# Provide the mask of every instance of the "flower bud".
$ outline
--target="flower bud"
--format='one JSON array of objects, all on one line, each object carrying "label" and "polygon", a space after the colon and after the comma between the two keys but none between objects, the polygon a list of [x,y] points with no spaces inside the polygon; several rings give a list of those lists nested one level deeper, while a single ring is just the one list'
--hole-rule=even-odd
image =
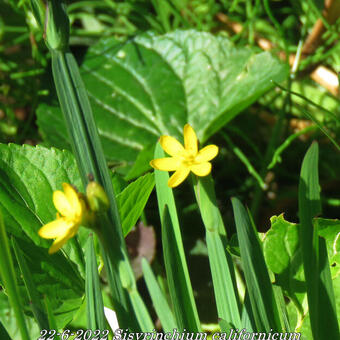
[{"label": "flower bud", "polygon": [[69,22],[66,10],[66,4],[61,0],[47,0],[47,15],[45,25],[45,39],[46,43],[50,49],[55,50],[61,51],[65,51],[68,45],[69,35]]},{"label": "flower bud", "polygon": [[33,16],[40,30],[41,29],[42,30],[44,25],[45,17],[45,8],[44,4],[42,0],[30,0],[30,4]]},{"label": "flower bud", "polygon": [[104,212],[108,210],[109,206],[110,205],[109,200],[102,186],[96,182],[92,181],[87,185],[86,191],[87,199],[91,210],[96,213]]}]

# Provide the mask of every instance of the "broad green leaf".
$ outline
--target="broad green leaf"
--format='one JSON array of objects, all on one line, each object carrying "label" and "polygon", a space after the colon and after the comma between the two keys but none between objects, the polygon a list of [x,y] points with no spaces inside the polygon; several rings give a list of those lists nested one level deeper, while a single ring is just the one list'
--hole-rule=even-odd
[{"label": "broad green leaf", "polygon": [[[112,38],[102,40],[88,51],[81,66],[81,71],[93,108],[95,118],[107,160],[115,162],[121,172],[125,166],[131,167],[138,154],[152,144],[163,134],[169,134],[177,138],[182,136],[183,125],[188,122],[194,127],[201,142],[205,142],[208,138],[273,86],[271,80],[279,82],[287,75],[287,68],[267,52],[257,54],[248,48],[237,48],[225,37],[202,32],[178,30],[161,36],[147,33],[123,44]],[[49,144],[63,148],[67,146],[66,128],[58,109],[52,105],[42,104],[38,110],[38,123],[41,133]],[[145,160],[140,169],[148,168]],[[58,129],[51,130],[52,125]]]},{"label": "broad green leaf", "polygon": [[287,68],[266,52],[257,54],[246,48],[236,48],[226,37],[213,35],[206,32],[186,31],[178,30],[160,37],[150,34],[138,37],[137,41],[147,47],[153,49],[163,56],[183,82],[187,105],[187,121],[194,127],[201,142],[205,142],[209,137],[268,90],[273,87],[272,80],[281,82],[287,74]]},{"label": "broad green leaf", "polygon": [[27,145],[21,146],[13,144],[5,145],[0,143],[0,182],[1,186],[0,195],[0,205],[3,212],[6,228],[11,234],[24,240],[30,239],[38,246],[48,247],[51,242],[40,238],[37,233],[38,229],[43,225],[55,219],[56,211],[52,201],[52,194],[54,190],[61,190],[61,183],[66,182],[70,183],[81,189],[82,188],[78,173],[73,156],[67,151],[61,151],[54,149],[48,149],[40,146],[32,147]]},{"label": "broad green leaf", "polygon": [[123,233],[125,237],[129,233],[131,229],[136,223],[138,219],[141,215],[154,186],[154,175],[149,173],[144,176],[139,178],[135,181],[130,184],[116,197],[119,211],[121,217]]},{"label": "broad green leaf", "polygon": [[[297,309],[299,319],[295,323],[304,323],[309,319],[305,317],[308,310],[306,303],[306,287],[303,269],[302,256],[298,234],[300,225],[286,221],[282,214],[278,216],[271,217],[271,228],[267,233],[263,243],[264,255],[269,269],[276,274],[276,284],[280,286],[284,289],[286,295],[290,298]],[[339,245],[340,221],[320,218],[313,219],[313,227],[326,242],[329,259],[330,268],[334,283],[335,278],[339,275]]]},{"label": "broad green leaf", "polygon": [[[63,182],[71,183],[82,189],[78,173],[73,156],[67,151],[61,151],[54,149],[49,150],[43,147],[20,146],[13,144],[9,145],[0,145],[0,207],[4,214],[4,219],[7,231],[10,236],[14,237],[18,246],[24,255],[28,267],[30,268],[32,279],[42,299],[44,295],[48,295],[51,307],[54,311],[69,299],[75,300],[80,298],[84,291],[84,282],[79,273],[76,264],[71,261],[74,257],[69,244],[65,246],[63,250],[53,255],[48,255],[47,250],[51,242],[40,238],[37,232],[42,225],[55,219],[56,211],[52,201],[52,194],[54,190],[60,189]],[[61,313],[57,315],[58,326],[62,327],[72,319],[72,312],[65,315]],[[28,297],[22,281],[20,270],[16,268],[18,281],[25,300],[25,306],[28,306]],[[88,233],[84,228],[80,228],[79,236]],[[75,310],[78,304],[73,303]],[[66,257],[65,252],[71,257]]]},{"label": "broad green leaf", "polygon": [[329,260],[331,267],[331,271],[333,279],[340,274],[340,220],[335,220],[318,218],[314,220],[314,225],[317,225],[318,235],[322,237],[326,240],[326,244],[328,253]]},{"label": "broad green leaf", "polygon": [[302,262],[302,258],[299,241],[299,225],[289,222],[284,219],[283,214],[279,216],[273,216],[271,219],[271,227],[266,236],[263,242],[263,249],[266,262],[269,268],[273,273],[277,274],[276,279],[276,283],[282,287],[288,294],[292,298],[297,298],[296,295],[302,294],[304,297],[305,291],[305,286]]},{"label": "broad green leaf", "polygon": [[19,265],[21,274],[30,300],[30,305],[35,319],[41,329],[48,329],[48,328],[52,329],[49,324],[45,307],[41,300],[29,268],[21,250],[18,246],[14,238],[12,238],[12,247],[14,251],[16,259]]}]

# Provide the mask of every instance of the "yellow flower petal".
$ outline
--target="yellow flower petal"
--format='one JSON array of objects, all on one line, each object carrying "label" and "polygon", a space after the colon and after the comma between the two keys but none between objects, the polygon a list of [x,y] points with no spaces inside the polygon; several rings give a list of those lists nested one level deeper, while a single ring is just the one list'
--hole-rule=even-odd
[{"label": "yellow flower petal", "polygon": [[170,158],[169,157],[165,158],[155,159],[150,162],[150,165],[154,168],[158,170],[167,171],[173,171],[177,170],[180,166],[181,165],[181,161],[177,158],[174,157]]},{"label": "yellow flower petal", "polygon": [[207,162],[204,162],[204,163],[193,165],[190,168],[190,169],[195,175],[200,176],[207,176],[211,171],[212,166],[211,163]]},{"label": "yellow flower petal", "polygon": [[48,253],[51,254],[52,254],[58,251],[71,237],[67,234],[63,237],[60,237],[55,240],[49,249]]},{"label": "yellow flower petal", "polygon": [[198,148],[198,142],[196,134],[192,127],[188,124],[187,123],[184,127],[184,141],[185,149],[191,152],[195,155],[197,154]]},{"label": "yellow flower petal", "polygon": [[174,138],[170,136],[161,136],[160,139],[160,143],[164,151],[171,156],[177,156],[184,151],[184,149],[181,143],[180,143]]},{"label": "yellow flower petal", "polygon": [[64,193],[64,192],[58,190],[53,192],[53,201],[54,205],[59,212],[62,216],[69,216],[73,215],[73,210],[71,205],[67,198],[67,197]]},{"label": "yellow flower petal", "polygon": [[205,147],[199,151],[197,157],[196,155],[195,161],[199,163],[203,162],[207,162],[211,160],[217,156],[219,150],[217,146],[212,144]]},{"label": "yellow flower petal", "polygon": [[43,226],[38,232],[39,236],[48,239],[60,237],[66,234],[71,226],[70,223],[66,222],[64,218],[60,218],[58,219],[53,221]]},{"label": "yellow flower petal", "polygon": [[188,167],[181,167],[172,175],[168,181],[168,186],[172,188],[176,187],[177,186],[183,182],[189,174],[190,171]]},{"label": "yellow flower petal", "polygon": [[79,199],[78,195],[76,191],[71,185],[67,183],[63,183],[63,189],[66,197],[70,205],[72,210],[73,216],[80,216],[82,213],[82,206]]}]

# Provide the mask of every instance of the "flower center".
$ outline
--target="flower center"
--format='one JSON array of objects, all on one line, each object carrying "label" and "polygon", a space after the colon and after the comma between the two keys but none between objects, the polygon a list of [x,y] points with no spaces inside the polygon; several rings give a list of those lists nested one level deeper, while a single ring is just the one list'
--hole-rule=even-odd
[{"label": "flower center", "polygon": [[183,157],[182,164],[189,167],[190,166],[194,165],[195,163],[196,165],[195,157],[196,159],[196,155],[193,154],[193,153],[189,153]]}]

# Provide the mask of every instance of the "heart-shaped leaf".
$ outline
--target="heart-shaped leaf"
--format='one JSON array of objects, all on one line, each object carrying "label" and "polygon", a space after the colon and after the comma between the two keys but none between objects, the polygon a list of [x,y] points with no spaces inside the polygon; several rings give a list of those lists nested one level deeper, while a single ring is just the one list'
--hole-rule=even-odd
[{"label": "heart-shaped leaf", "polygon": [[[287,68],[268,53],[256,53],[247,48],[237,48],[225,37],[203,32],[178,30],[161,36],[150,34],[144,34],[123,44],[112,38],[102,40],[88,51],[81,66],[81,71],[92,105],[107,160],[123,166],[122,171],[127,171],[126,166],[130,167],[140,152],[156,142],[160,135],[168,134],[181,139],[183,126],[188,122],[193,126],[201,142],[205,142],[208,138],[273,86],[271,80],[279,82],[287,75]],[[43,104],[38,109],[38,123],[41,132],[47,142],[58,147],[68,147],[66,129],[59,110],[55,107]],[[146,161],[141,167],[141,172],[145,170]]]}]

